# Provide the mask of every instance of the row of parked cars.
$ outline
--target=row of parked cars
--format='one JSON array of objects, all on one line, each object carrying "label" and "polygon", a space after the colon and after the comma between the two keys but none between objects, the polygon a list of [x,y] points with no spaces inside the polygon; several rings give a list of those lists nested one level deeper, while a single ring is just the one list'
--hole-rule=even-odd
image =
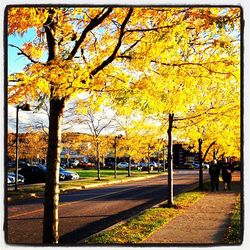
[{"label": "row of parked cars", "polygon": [[[148,171],[148,163],[146,162],[139,162],[138,164],[136,163],[131,163],[131,168],[133,169],[137,169],[143,171]],[[118,163],[117,167],[123,169],[128,169],[129,165],[129,163],[127,162],[122,162]],[[149,164],[150,170],[157,169],[158,167],[159,166],[155,163],[157,162],[151,161]],[[161,168],[161,165],[160,166]]]},{"label": "row of parked cars", "polygon": [[[32,166],[26,165],[19,170],[18,179],[18,183],[34,183],[45,182],[47,167],[43,165],[38,165]],[[66,170],[64,168],[60,167],[59,172],[59,179],[60,181],[69,180],[74,180],[79,179],[79,175],[77,173]],[[15,173],[8,173],[8,184],[10,185],[15,183],[15,177],[16,177]]]}]

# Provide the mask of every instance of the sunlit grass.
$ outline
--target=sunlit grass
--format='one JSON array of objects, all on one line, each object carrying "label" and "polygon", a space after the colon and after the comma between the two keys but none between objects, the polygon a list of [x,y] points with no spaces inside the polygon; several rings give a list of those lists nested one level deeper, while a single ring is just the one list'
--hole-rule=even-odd
[{"label": "sunlit grass", "polygon": [[177,216],[185,211],[185,209],[191,206],[204,196],[204,193],[198,192],[188,192],[178,195],[175,199],[175,206],[171,208],[163,207],[154,208],[148,209],[136,216],[123,223],[119,224],[111,229],[99,234],[93,236],[86,240],[86,243],[91,244],[131,244],[138,243],[150,236],[152,233],[164,225],[167,224]]},{"label": "sunlit grass", "polygon": [[228,228],[224,237],[224,239],[225,243],[230,244],[240,244],[241,242],[241,210],[240,197],[240,193],[237,198],[236,204],[234,209],[233,214],[231,218],[230,224]]}]

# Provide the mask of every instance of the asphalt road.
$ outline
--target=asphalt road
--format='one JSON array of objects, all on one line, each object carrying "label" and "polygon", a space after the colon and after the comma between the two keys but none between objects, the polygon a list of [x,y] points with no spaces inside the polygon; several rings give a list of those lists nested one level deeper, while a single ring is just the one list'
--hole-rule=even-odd
[{"label": "asphalt road", "polygon": [[[167,199],[167,175],[161,176],[139,181],[99,188],[71,192],[69,193],[60,195],[59,216],[59,224],[60,244],[67,245],[74,245],[78,242],[87,237],[129,217],[134,215],[141,211]],[[6,237],[9,244],[42,244],[42,238],[43,204],[43,199],[37,199],[7,206],[8,218],[6,222],[7,228]],[[198,182],[199,175],[197,170],[188,170],[184,171],[175,171],[174,176],[174,193],[176,194],[187,188],[192,184]],[[208,177],[207,171],[204,171],[204,178]]]}]

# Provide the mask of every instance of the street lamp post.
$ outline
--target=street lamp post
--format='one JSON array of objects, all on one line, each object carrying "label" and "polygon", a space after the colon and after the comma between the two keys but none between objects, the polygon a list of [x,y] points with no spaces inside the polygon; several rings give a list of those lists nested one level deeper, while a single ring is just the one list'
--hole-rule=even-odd
[{"label": "street lamp post", "polygon": [[26,103],[24,104],[19,106],[18,104],[16,107],[16,161],[15,178],[15,191],[19,190],[18,189],[18,171],[19,163],[18,165],[19,157],[18,153],[19,139],[19,133],[18,129],[19,117],[19,111],[20,109],[24,111],[31,111],[30,106],[30,105]]}]

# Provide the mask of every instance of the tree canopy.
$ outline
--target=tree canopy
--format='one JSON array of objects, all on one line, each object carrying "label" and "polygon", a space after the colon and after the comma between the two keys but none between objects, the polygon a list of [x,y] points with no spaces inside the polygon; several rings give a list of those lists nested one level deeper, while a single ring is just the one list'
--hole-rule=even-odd
[{"label": "tree canopy", "polygon": [[[174,119],[173,127],[180,129],[179,136],[187,136],[192,140],[205,135],[210,138],[216,133],[217,145],[225,146],[234,144],[234,148],[237,149],[239,136],[240,96],[240,41],[241,9],[237,7],[124,7],[86,7],[52,6],[22,7],[8,6],[7,13],[8,35],[13,35],[19,38],[31,32],[35,33],[35,38],[19,47],[15,44],[7,45],[16,48],[18,55],[25,57],[29,62],[24,68],[23,72],[17,72],[9,76],[9,80],[15,83],[8,87],[8,102],[14,104],[33,101],[38,107],[48,100],[49,104],[49,127],[47,163],[48,167],[45,195],[45,206],[44,243],[58,243],[58,211],[55,211],[58,203],[59,183],[59,156],[61,140],[61,124],[66,103],[72,100],[84,98],[84,102],[78,102],[78,109],[89,107],[97,109],[103,105],[111,105],[116,112],[122,115],[130,115],[136,110],[144,120],[150,118],[161,124],[162,134],[166,134],[170,113]],[[140,134],[146,131],[147,124],[139,123]],[[150,128],[152,137],[158,134],[158,128]],[[223,132],[224,141],[219,138]],[[180,130],[185,126],[191,129]]]}]

